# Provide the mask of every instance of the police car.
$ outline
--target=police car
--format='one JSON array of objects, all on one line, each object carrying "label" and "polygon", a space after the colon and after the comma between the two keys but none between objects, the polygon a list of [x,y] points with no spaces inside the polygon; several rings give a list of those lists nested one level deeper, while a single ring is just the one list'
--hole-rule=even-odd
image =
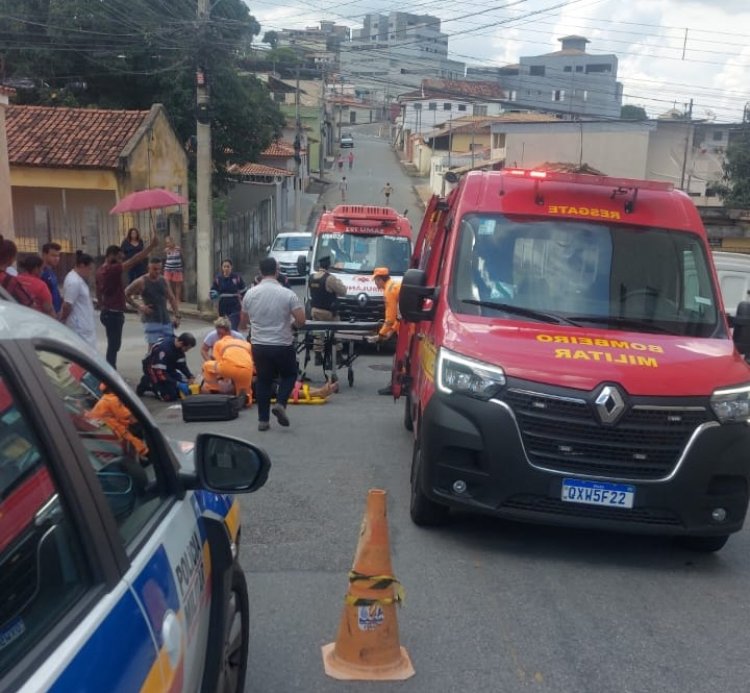
[{"label": "police car", "polygon": [[212,433],[200,433],[192,444],[171,444],[118,374],[63,325],[11,302],[0,301],[0,691],[241,691],[244,687],[248,641],[248,600],[244,575],[237,561],[241,511],[232,493],[250,493],[265,484],[271,463],[264,451],[250,443]]}]

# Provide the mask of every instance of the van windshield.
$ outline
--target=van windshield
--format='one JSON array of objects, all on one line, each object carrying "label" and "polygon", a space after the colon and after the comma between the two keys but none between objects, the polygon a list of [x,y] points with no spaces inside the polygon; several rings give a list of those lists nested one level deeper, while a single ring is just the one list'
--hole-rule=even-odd
[{"label": "van windshield", "polygon": [[360,274],[371,274],[376,267],[387,267],[391,275],[402,275],[408,269],[411,250],[411,245],[408,238],[401,236],[336,233],[324,233],[319,236],[314,259],[314,267],[318,266],[319,258],[330,257],[332,270]]},{"label": "van windshield", "polygon": [[530,318],[541,321],[629,330],[700,336],[721,336],[724,332],[723,321],[718,320],[718,306],[704,245],[698,235],[661,229],[557,219],[512,217],[495,214],[468,214],[461,220],[451,296],[452,310],[465,314]]},{"label": "van windshield", "polygon": [[283,236],[281,235],[276,238],[272,247],[272,250],[277,251],[306,251],[310,248],[311,237],[310,235],[300,236]]}]

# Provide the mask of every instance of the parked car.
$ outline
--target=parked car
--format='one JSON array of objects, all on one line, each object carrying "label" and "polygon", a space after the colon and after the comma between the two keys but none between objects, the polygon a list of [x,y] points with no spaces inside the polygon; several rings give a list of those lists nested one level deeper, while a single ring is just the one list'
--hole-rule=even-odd
[{"label": "parked car", "polygon": [[280,271],[290,279],[304,279],[305,275],[299,273],[297,266],[297,261],[300,254],[306,254],[310,249],[312,241],[312,234],[303,232],[285,232],[279,234],[270,246],[266,249],[270,257],[274,257],[279,265]]},{"label": "parked car", "polygon": [[352,135],[347,133],[342,135],[340,139],[340,148],[350,148],[354,147],[354,143]]},{"label": "parked car", "polygon": [[149,413],[117,373],[70,330],[54,320],[7,301],[0,301],[0,602],[0,690],[26,691],[201,690],[244,691],[249,628],[246,580],[237,559],[240,536],[240,508],[233,494],[253,492],[264,484],[271,464],[265,452],[251,443],[215,433],[199,433],[194,443],[173,443],[162,434]]}]

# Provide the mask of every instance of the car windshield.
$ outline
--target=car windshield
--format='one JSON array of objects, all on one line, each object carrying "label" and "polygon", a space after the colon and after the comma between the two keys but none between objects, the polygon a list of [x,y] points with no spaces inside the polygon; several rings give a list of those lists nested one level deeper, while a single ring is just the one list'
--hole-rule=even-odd
[{"label": "car windshield", "polygon": [[321,235],[318,241],[314,260],[315,266],[321,257],[330,257],[332,268],[337,271],[360,274],[371,274],[376,267],[387,267],[392,275],[402,275],[408,268],[411,246],[408,238],[401,236],[340,233],[327,233]]},{"label": "car windshield", "polygon": [[696,234],[658,229],[571,220],[512,217],[495,214],[468,214],[461,221],[451,300],[452,307],[457,313],[528,318],[539,321],[683,335],[718,336],[724,332],[703,241]]},{"label": "car windshield", "polygon": [[276,238],[271,250],[278,251],[308,251],[311,241],[311,236],[280,236]]}]

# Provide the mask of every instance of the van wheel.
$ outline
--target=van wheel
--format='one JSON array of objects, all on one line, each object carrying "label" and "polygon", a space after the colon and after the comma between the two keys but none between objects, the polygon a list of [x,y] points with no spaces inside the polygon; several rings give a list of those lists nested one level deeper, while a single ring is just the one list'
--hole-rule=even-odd
[{"label": "van wheel", "polygon": [[411,410],[411,404],[410,397],[408,394],[404,394],[404,406],[403,425],[407,431],[413,431],[413,422]]},{"label": "van wheel", "polygon": [[421,488],[420,481],[421,468],[423,463],[420,442],[415,440],[411,471],[410,516],[415,525],[422,526],[439,526],[445,524],[449,517],[449,508],[434,502],[425,495]]},{"label": "van wheel", "polygon": [[717,536],[690,536],[678,537],[676,541],[679,546],[694,551],[707,553],[719,551],[723,548],[729,539],[729,535],[719,535]]},{"label": "van wheel", "polygon": [[244,690],[247,667],[249,636],[249,604],[246,581],[243,571],[236,563],[233,569],[231,589],[226,607],[226,616],[224,628],[221,669],[217,689],[218,693],[240,693]]}]

